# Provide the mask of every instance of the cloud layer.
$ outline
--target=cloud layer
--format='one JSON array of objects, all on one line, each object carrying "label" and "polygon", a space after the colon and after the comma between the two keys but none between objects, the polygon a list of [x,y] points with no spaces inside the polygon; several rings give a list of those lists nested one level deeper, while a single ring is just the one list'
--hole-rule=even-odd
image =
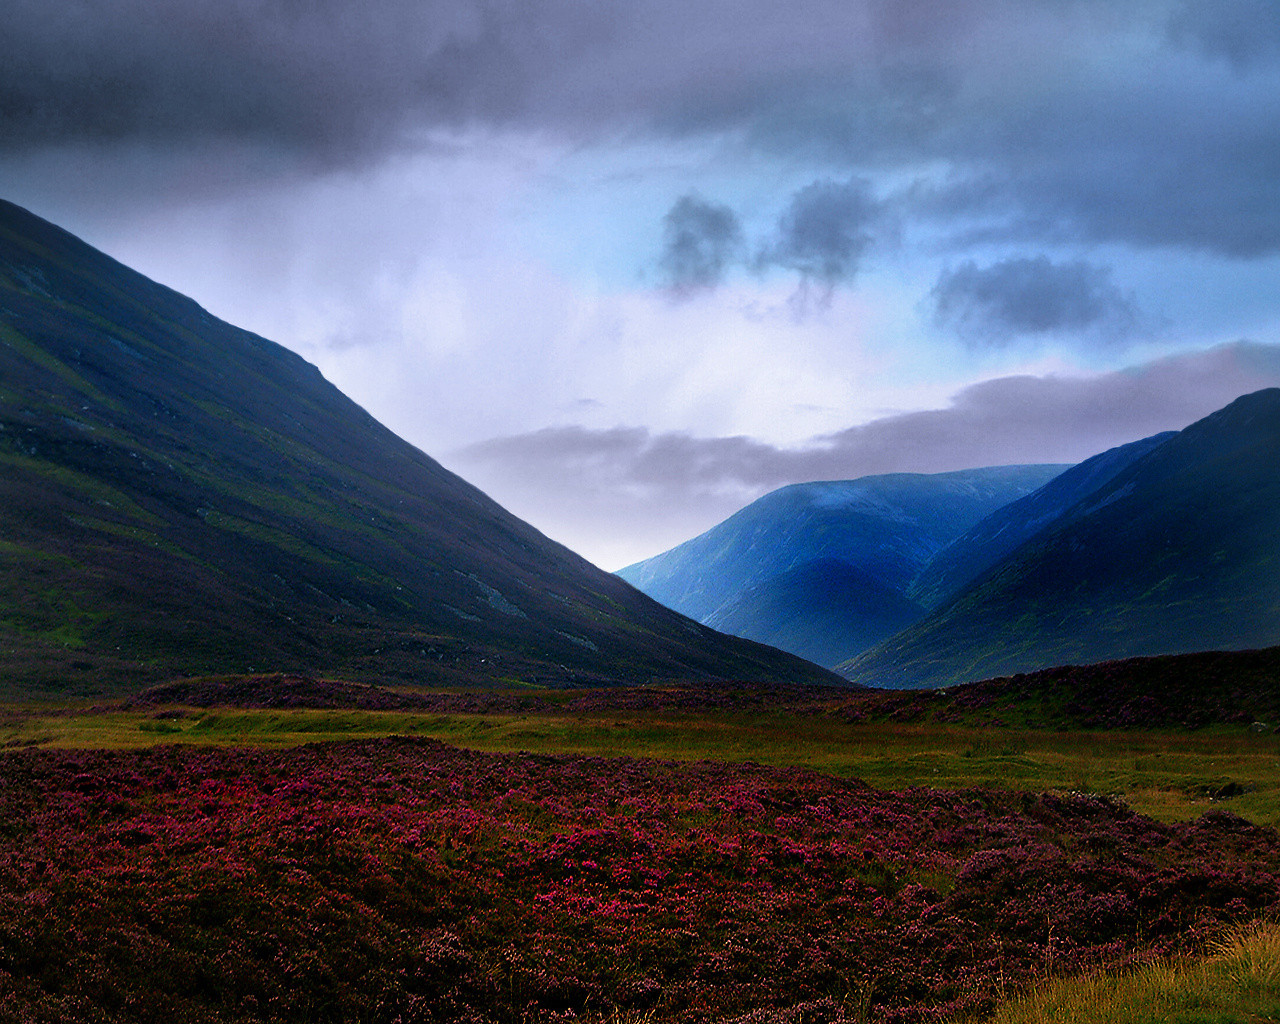
[{"label": "cloud layer", "polygon": [[1275,377],[1272,347],[1220,344],[1243,336],[1280,343],[1280,6],[1268,0],[821,0],[430,0],[96,0],[92,4],[9,0],[0,34],[0,179],[11,197],[235,320],[295,348],[389,424],[429,451],[456,449],[459,468],[535,522],[594,554],[606,532],[655,550],[773,486],[801,479],[1084,456],[1109,444],[1181,424]]},{"label": "cloud layer", "polygon": [[[782,447],[746,437],[696,437],[681,433],[653,433],[642,427],[590,430],[579,426],[552,428],[481,442],[454,453],[452,463],[514,510],[538,517],[554,535],[572,539],[602,515],[610,518],[623,542],[602,550],[616,552],[611,569],[689,538],[769,490],[797,481],[844,479],[895,472],[940,472],[991,465],[1055,462],[1074,463],[1114,446],[1170,429],[1179,429],[1251,391],[1280,385],[1280,346],[1239,342],[1200,353],[1170,357],[1120,371],[1084,377],[1022,376],[992,379],[963,389],[943,408],[885,416],[796,447]],[[573,504],[556,510],[543,504],[546,494],[556,489],[575,496]]]},{"label": "cloud layer", "polygon": [[[367,161],[410,145],[434,129],[487,126],[599,141],[632,131],[660,137],[721,136],[788,159],[820,159],[857,173],[905,172],[921,179],[908,198],[913,211],[995,237],[1119,241],[1142,246],[1183,246],[1245,256],[1280,250],[1280,213],[1272,192],[1280,170],[1280,38],[1275,5],[1263,0],[1168,0],[1122,6],[1103,0],[965,0],[939,7],[916,0],[677,3],[673,0],[602,0],[587,7],[569,0],[373,0],[356,8],[336,0],[174,0],[160,8],[145,0],[112,0],[53,8],[37,0],[10,0],[0,49],[0,153],[65,144],[249,145],[322,164]],[[778,256],[825,280],[845,275],[858,256],[860,229],[817,238],[805,209],[794,209]],[[811,194],[830,209],[836,196]]]}]

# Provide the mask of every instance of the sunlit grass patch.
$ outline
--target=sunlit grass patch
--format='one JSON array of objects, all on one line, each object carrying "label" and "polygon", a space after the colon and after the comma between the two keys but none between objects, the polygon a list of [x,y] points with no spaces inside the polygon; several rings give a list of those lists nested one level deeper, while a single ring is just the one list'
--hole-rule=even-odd
[{"label": "sunlit grass patch", "polygon": [[1154,963],[1126,973],[1054,980],[1037,985],[1029,995],[1000,1007],[991,1024],[1157,1024],[1236,1024],[1280,1020],[1280,927],[1273,923],[1257,923],[1236,931],[1210,948],[1208,956],[1201,960]]}]

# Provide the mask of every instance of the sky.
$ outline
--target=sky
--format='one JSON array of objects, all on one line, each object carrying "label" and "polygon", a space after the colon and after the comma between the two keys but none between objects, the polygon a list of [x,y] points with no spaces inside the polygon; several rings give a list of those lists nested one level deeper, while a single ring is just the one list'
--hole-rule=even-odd
[{"label": "sky", "polygon": [[1200,418],[1246,392],[1280,384],[1280,3],[1258,0],[368,0],[0,0],[0,193],[236,323],[297,351],[375,417],[537,527],[611,570],[693,537],[768,490],[793,482],[1025,462],[1068,462]]}]

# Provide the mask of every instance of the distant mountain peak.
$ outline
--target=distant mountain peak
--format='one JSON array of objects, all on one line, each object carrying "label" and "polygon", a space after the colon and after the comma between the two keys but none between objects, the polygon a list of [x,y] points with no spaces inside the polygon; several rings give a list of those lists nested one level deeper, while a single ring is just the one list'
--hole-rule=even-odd
[{"label": "distant mountain peak", "polygon": [[715,627],[778,646],[830,665],[886,636],[924,613],[906,593],[913,578],[946,543],[992,510],[1039,487],[1066,466],[997,466],[936,474],[895,473],[841,481],[817,481],[789,485],[770,492],[705,533],[659,555],[621,570],[618,574],[672,608]]}]

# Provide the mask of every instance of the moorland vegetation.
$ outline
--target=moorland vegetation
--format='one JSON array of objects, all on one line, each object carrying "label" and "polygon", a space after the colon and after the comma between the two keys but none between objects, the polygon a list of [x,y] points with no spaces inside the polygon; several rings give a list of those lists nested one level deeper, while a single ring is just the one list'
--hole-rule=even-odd
[{"label": "moorland vegetation", "polygon": [[[1275,1000],[1275,972],[1259,982],[1275,946],[1251,937],[1254,974],[1226,966],[1214,945],[1280,911],[1280,736],[1243,718],[1278,705],[1274,650],[1064,669],[1057,682],[1091,698],[1063,703],[1050,673],[925,694],[717,684],[627,689],[415,692],[280,675],[185,680],[110,703],[9,706],[0,731],[0,1021],[260,1021],[911,1021],[1038,1020],[1122,982],[1156,1000],[1149,1020],[1171,1019],[1178,998],[1224,1024]],[[1153,693],[1185,701],[1193,723],[1169,721]],[[1233,707],[1230,687],[1251,679],[1258,703]]]}]

